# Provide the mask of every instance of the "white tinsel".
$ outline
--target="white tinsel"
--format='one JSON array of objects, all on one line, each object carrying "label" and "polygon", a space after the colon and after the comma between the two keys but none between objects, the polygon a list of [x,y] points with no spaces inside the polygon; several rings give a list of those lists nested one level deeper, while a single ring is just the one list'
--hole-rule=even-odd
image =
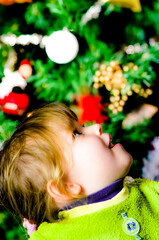
[{"label": "white tinsel", "polygon": [[159,181],[159,137],[155,137],[151,144],[154,148],[154,150],[148,151],[147,160],[145,157],[143,160],[144,166],[142,170],[143,179],[144,178],[150,179],[152,180]]},{"label": "white tinsel", "polygon": [[87,12],[86,12],[82,18],[82,24],[84,25],[89,21],[93,19],[97,19],[98,18],[101,11],[102,6],[104,3],[103,1],[99,0],[94,4],[94,5],[89,8]]}]

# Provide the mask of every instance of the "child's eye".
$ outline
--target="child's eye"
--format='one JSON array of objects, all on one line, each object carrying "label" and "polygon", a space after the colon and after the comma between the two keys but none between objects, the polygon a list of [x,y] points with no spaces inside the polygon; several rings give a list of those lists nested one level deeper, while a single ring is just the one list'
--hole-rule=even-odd
[{"label": "child's eye", "polygon": [[83,134],[79,132],[75,129],[73,132],[73,137],[76,138],[80,135]]}]

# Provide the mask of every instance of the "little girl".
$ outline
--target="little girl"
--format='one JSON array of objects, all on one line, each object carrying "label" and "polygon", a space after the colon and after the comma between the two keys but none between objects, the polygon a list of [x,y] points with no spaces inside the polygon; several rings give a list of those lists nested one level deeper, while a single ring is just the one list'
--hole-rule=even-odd
[{"label": "little girl", "polygon": [[24,226],[29,222],[35,231],[30,235],[30,240],[74,240],[83,240],[87,239],[96,240],[132,240],[134,239],[155,240],[159,239],[159,230],[158,226],[159,216],[159,183],[149,180],[133,179],[129,177],[125,177],[131,167],[132,161],[131,155],[125,150],[121,144],[112,145],[111,136],[107,133],[103,133],[101,126],[97,124],[87,127],[83,127],[79,125],[76,115],[64,105],[56,103],[49,103],[33,111],[17,128],[13,135],[5,144],[1,152],[0,169],[0,201],[2,205],[22,219],[25,219]]}]

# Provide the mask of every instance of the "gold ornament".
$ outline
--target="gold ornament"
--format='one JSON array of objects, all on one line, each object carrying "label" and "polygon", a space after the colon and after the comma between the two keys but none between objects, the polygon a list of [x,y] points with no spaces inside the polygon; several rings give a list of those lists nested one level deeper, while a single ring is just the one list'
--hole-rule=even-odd
[{"label": "gold ornament", "polygon": [[149,88],[146,89],[142,88],[141,87],[141,86],[137,84],[133,84],[132,86],[132,90],[136,93],[145,98],[146,98],[150,95],[152,95],[153,91]]},{"label": "gold ornament", "polygon": [[104,2],[108,2],[113,4],[116,5],[123,7],[128,8],[135,12],[140,12],[141,10],[141,5],[139,0],[101,0]]},{"label": "gold ornament", "polygon": [[123,95],[122,98],[122,100],[127,101],[128,99],[127,95]]},{"label": "gold ornament", "polygon": [[110,98],[110,102],[114,102],[116,100],[114,96],[111,96]]},{"label": "gold ornament", "polygon": [[115,109],[114,108],[114,105],[112,104],[111,104],[107,107],[111,110]]},{"label": "gold ornament", "polygon": [[115,114],[119,113],[118,112],[118,110],[117,109],[113,109],[112,113],[113,112]]},{"label": "gold ornament", "polygon": [[121,87],[121,85],[124,86],[126,82],[126,80],[122,75],[122,71],[121,67],[120,67],[118,62],[114,61],[111,61],[109,66],[105,65],[107,64],[102,64],[100,65],[100,69],[95,72],[94,81],[99,83],[103,83],[108,90],[114,89],[116,88],[118,92]]},{"label": "gold ornament", "polygon": [[117,103],[116,101],[114,104],[115,107],[118,107],[119,105],[118,101]]},{"label": "gold ornament", "polygon": [[[98,70],[95,73],[93,86],[97,89],[103,85],[105,86],[108,91],[110,91],[111,94],[110,99],[111,104],[107,107],[115,114],[119,111],[121,111],[123,110],[123,106],[125,103],[126,102],[122,99],[121,90],[123,87],[124,89],[127,81],[123,76],[123,71],[119,64],[120,63],[116,61],[112,61],[111,60],[110,65],[102,64],[100,65]],[[122,101],[120,105],[120,103],[121,99]],[[128,90],[130,91],[130,87]]]},{"label": "gold ornament", "polygon": [[94,83],[93,86],[94,88],[98,89],[99,88],[99,84],[98,83]]},{"label": "gold ornament", "polygon": [[123,111],[123,107],[121,106],[119,106],[117,110],[120,112]]},{"label": "gold ornament", "polygon": [[129,69],[129,67],[128,66],[124,66],[123,69],[123,70],[127,72]]},{"label": "gold ornament", "polygon": [[132,90],[128,91],[128,96],[130,96],[134,93],[131,91]]},{"label": "gold ornament", "polygon": [[122,106],[126,105],[125,104],[125,101],[124,100],[120,100],[119,104]]},{"label": "gold ornament", "polygon": [[147,87],[146,92],[148,95],[152,95],[153,91],[149,88],[148,89]]},{"label": "gold ornament", "polygon": [[123,72],[132,71],[137,71],[139,67],[132,62],[129,62],[128,64],[121,67],[118,61],[111,61],[109,65],[107,65],[103,63],[97,67],[99,67],[98,71],[97,69],[93,78],[94,82],[93,86],[96,90],[97,89],[103,86],[110,92],[110,103],[108,107],[114,114],[118,113],[119,111],[123,111],[123,106],[124,108],[125,102],[129,99],[127,98],[133,94],[133,92],[134,92],[143,97],[146,98],[154,92],[149,88],[144,89],[146,88],[141,87],[141,85],[135,83],[131,85],[126,81],[128,80],[123,77]]}]

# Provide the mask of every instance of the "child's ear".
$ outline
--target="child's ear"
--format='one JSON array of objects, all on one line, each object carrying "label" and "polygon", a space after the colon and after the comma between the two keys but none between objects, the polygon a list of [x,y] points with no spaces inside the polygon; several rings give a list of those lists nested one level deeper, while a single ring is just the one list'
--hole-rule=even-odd
[{"label": "child's ear", "polygon": [[[55,183],[54,180],[50,180],[47,184],[47,190],[50,196],[56,200],[71,200],[72,198],[72,197],[65,194],[60,191],[60,190]],[[74,195],[78,195],[80,194],[82,190],[81,186],[75,183],[71,183],[67,182],[65,183],[64,183],[66,191],[71,194]]]},{"label": "child's ear", "polygon": [[67,191],[68,192],[73,195],[75,196],[79,195],[82,191],[82,188],[79,184],[67,182],[66,184],[65,182],[65,188]]}]

